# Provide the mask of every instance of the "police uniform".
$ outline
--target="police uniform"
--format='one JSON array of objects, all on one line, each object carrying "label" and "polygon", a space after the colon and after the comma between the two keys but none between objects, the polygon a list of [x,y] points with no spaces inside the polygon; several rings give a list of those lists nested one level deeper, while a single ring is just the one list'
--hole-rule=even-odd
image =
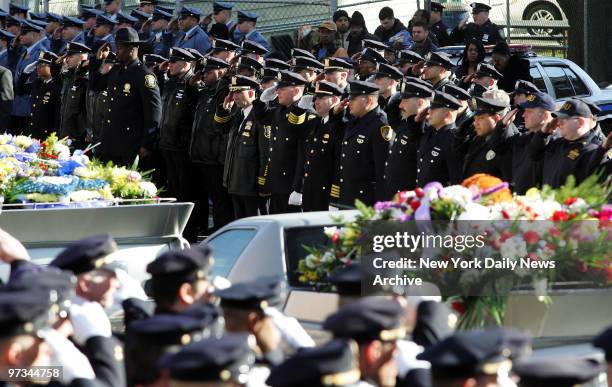
[{"label": "police uniform", "polygon": [[402,50],[397,53],[397,63],[398,67],[402,67],[407,64],[411,65],[410,66],[404,75],[414,77],[420,75],[413,73],[412,68],[417,64],[425,61],[425,59],[419,54],[413,51],[407,50]]},{"label": "police uniform", "polygon": [[[246,108],[237,108],[232,112],[225,110],[222,106],[218,106],[215,118],[215,125],[220,131],[227,132],[229,127],[229,137],[223,177],[223,183],[232,198],[235,219],[251,216],[257,216],[259,208],[259,192],[264,183],[264,171],[267,163],[270,133],[270,126],[265,127],[255,120],[252,104]],[[238,75],[231,78],[230,91],[256,90],[259,86],[259,82],[247,77]]]},{"label": "police uniform", "polygon": [[[109,114],[109,104],[108,91],[106,90],[98,91],[89,87],[87,94],[87,109],[89,124],[91,130],[88,134],[88,142],[95,144],[100,142],[102,130],[105,122],[111,118]],[[111,51],[108,56],[104,61],[104,63],[116,65],[116,55]]]},{"label": "police uniform", "polygon": [[[454,68],[454,64],[450,58],[446,53],[440,52],[433,52],[429,54],[426,60],[426,66],[439,66],[444,68],[450,72]],[[432,86],[434,91],[440,91],[443,87],[451,82],[450,76],[442,79]]]},{"label": "police uniform", "polygon": [[[448,33],[448,27],[444,23],[442,19],[429,27],[430,31],[434,34],[437,40],[439,48],[440,47],[451,45],[450,37]],[[435,2],[431,2],[431,12],[439,12],[441,15],[445,8],[442,4]]]},{"label": "police uniform", "polygon": [[[327,58],[323,60],[325,74],[330,74],[334,72],[339,71],[347,72],[347,81],[348,79],[348,74],[353,68],[352,64],[341,58],[331,57],[333,58]],[[342,99],[343,100],[349,97],[350,92],[350,88],[347,82],[345,86],[339,85],[343,90]]]},{"label": "police uniform", "polygon": [[[105,43],[109,44],[111,51],[116,52],[116,48],[115,37],[112,33],[110,33],[103,37],[100,37],[93,35],[90,42],[86,41],[88,45],[92,50],[95,54],[99,48]],[[96,18],[96,25],[106,25],[111,27],[111,31],[118,24],[115,18],[110,18],[104,15],[98,15]]]},{"label": "police uniform", "polygon": [[237,75],[243,75],[254,78],[259,78],[260,71],[263,69],[263,64],[255,59],[247,56],[240,56],[236,64],[237,68]]},{"label": "police uniform", "polygon": [[[386,188],[385,200],[390,200],[397,192],[414,189],[416,184],[417,158],[417,143],[418,137],[413,134],[422,132],[425,123],[414,122],[415,116],[411,116],[401,122],[395,129],[395,135],[385,163],[385,170],[384,177]],[[402,84],[401,99],[415,98],[431,99],[433,93],[430,87],[415,83],[410,82]]]},{"label": "police uniform", "polygon": [[[233,39],[234,43],[239,44],[246,40],[249,40],[255,42],[268,49],[270,48],[269,44],[260,32],[255,29],[246,34],[243,34],[235,27],[233,35],[229,36]],[[238,11],[237,16],[237,24],[241,24],[242,22],[249,21],[256,23],[259,15],[253,12],[243,11]]]},{"label": "police uniform", "polygon": [[[180,38],[173,45],[181,48],[194,48],[202,54],[207,53],[211,46],[208,35],[197,23],[196,25],[189,30],[184,32]],[[182,17],[191,17],[195,18],[199,21],[202,15],[200,11],[191,7],[183,6],[179,15]]]},{"label": "police uniform", "polygon": [[[368,61],[372,63],[377,67],[380,63],[387,63],[383,55],[374,49],[368,47],[363,50],[360,59],[362,61]],[[359,73],[355,78],[364,81],[368,81],[369,77],[373,75],[375,71],[368,74]]]},{"label": "police uniform", "polygon": [[[235,4],[227,2],[215,1],[213,3],[213,14],[217,14],[222,11],[227,10],[231,12]],[[235,21],[231,19],[225,24],[229,33],[228,37],[231,39],[233,35],[237,25]],[[203,29],[208,33],[208,25],[203,25]]]},{"label": "police uniform", "polygon": [[[344,129],[344,125],[341,114],[334,114],[332,110],[326,118],[318,117],[309,121],[309,127],[307,136],[305,140],[304,171],[302,194],[302,210],[307,211],[327,211],[329,207],[330,192],[337,166]],[[314,92],[315,97],[334,96],[341,97],[342,91],[337,85],[325,81],[317,82]]]},{"label": "police uniform", "polygon": [[[478,39],[485,45],[494,45],[505,40],[500,31],[500,27],[493,23],[488,19],[483,25],[479,26],[472,22],[465,25],[463,29],[461,29],[457,26],[452,32],[450,38],[452,42],[459,44],[466,44],[473,39]],[[473,3],[469,5],[472,7],[472,12],[477,12],[490,11],[491,7],[482,3]]]},{"label": "police uniform", "polygon": [[[377,72],[375,74],[375,79],[388,78],[392,79],[399,82],[403,79],[403,75],[401,71],[395,67],[384,63],[379,64]],[[390,97],[386,98],[381,94],[379,97],[378,101],[380,108],[384,110],[390,116],[391,110],[395,110],[396,113],[400,112],[398,106],[396,106],[392,109],[388,105],[396,92],[394,89]]]},{"label": "police uniform", "polygon": [[[261,57],[269,53],[268,47],[252,40],[246,39],[239,44],[241,48],[240,52],[242,56],[248,56],[250,54]],[[311,56],[311,54],[304,50],[299,51],[308,54],[302,56]],[[295,56],[294,52],[298,49],[292,49],[292,57]],[[257,59],[256,57],[252,59]]]},{"label": "police uniform", "polygon": [[[22,94],[30,94],[31,105],[31,109],[28,134],[35,138],[41,139],[45,139],[52,133],[58,131],[60,122],[60,108],[61,104],[60,99],[62,86],[60,81],[53,73],[57,71],[52,71],[52,77],[47,81],[37,77],[33,80],[30,78],[35,74],[23,74],[17,86],[18,92]],[[57,66],[54,62],[59,57],[51,52],[40,52],[38,63],[44,63],[53,67]]]},{"label": "police uniform", "polygon": [[[595,166],[592,162],[593,155],[598,151],[600,142],[595,131],[590,130],[580,138],[572,141],[567,140],[561,137],[552,138],[547,134],[541,132],[534,134],[529,145],[529,150],[532,160],[542,160],[542,184],[557,188],[565,184],[568,176],[573,175],[578,184],[595,172]],[[585,103],[575,98],[564,103],[562,107],[554,115],[559,118],[580,117],[587,118],[591,117],[591,111]]]},{"label": "police uniform", "polygon": [[2,39],[6,44],[7,48],[6,48],[1,52],[0,53],[0,66],[7,68],[9,68],[9,47],[11,42],[15,39],[15,35],[9,32],[4,30],[0,30],[0,39]]},{"label": "police uniform", "polygon": [[[452,83],[444,85],[441,90],[446,93],[454,97],[458,100],[467,102],[471,100],[472,96],[467,91],[460,87]],[[457,116],[456,123],[457,128],[461,128],[462,125],[467,122],[473,123],[473,119],[474,115],[469,106],[464,110]]]},{"label": "police uniform", "polygon": [[[88,82],[87,73],[87,69],[79,65],[76,68],[62,74],[63,80],[61,95],[61,114],[60,129],[59,133],[60,137],[70,137],[75,142],[74,146],[78,149],[84,149],[87,125],[87,114],[86,103]],[[66,55],[70,55],[87,54],[91,52],[89,48],[81,44],[72,42],[67,45]]]},{"label": "police uniform", "polygon": [[[415,138],[418,138],[417,163],[417,180],[416,185],[421,187],[430,182],[439,182],[444,185],[451,185],[459,182],[461,175],[461,162],[459,158],[452,148],[454,133],[456,128],[454,122],[438,129],[428,126],[422,133],[414,132]],[[460,109],[461,105],[457,99],[443,92],[435,92],[432,104],[430,109],[443,108],[454,110]]]},{"label": "police uniform", "polygon": [[[101,145],[99,151],[100,158],[104,161],[112,161],[119,165],[131,165],[138,153],[140,148],[152,149],[157,129],[161,120],[161,102],[156,77],[137,59],[128,64],[116,64],[108,74],[103,75],[96,71],[102,64],[98,59],[92,58],[90,64],[92,71],[90,75],[90,85],[97,90],[107,90],[109,99],[109,118],[104,125],[101,134]],[[117,33],[117,40],[127,44],[139,44],[138,35],[133,29],[120,29]]]},{"label": "police uniform", "polygon": [[[296,56],[291,59],[291,71],[298,73],[303,70],[312,71],[316,74],[320,73],[324,68],[324,64],[317,60],[309,57]],[[310,94],[314,93],[315,87],[315,83],[309,82],[305,89],[305,94]]]},{"label": "police uniform", "polygon": [[[264,172],[265,183],[262,192],[271,193],[270,213],[276,213],[295,212],[299,211],[299,207],[287,204],[291,192],[301,192],[304,162],[304,142],[307,128],[306,123],[315,116],[298,107],[296,102],[288,106],[269,107],[259,100],[253,103],[254,115],[261,125],[266,125],[269,121],[271,125],[270,144],[267,166]],[[306,80],[298,74],[283,69],[277,88],[287,87],[306,86]]]},{"label": "police uniform", "polygon": [[571,387],[579,385],[587,385],[598,380],[598,376],[605,371],[605,367],[596,360],[591,358],[567,357],[553,357],[526,359],[514,365],[513,371],[520,379],[518,383],[518,387]]},{"label": "police uniform", "polygon": [[514,92],[510,95],[515,98],[514,101],[515,107],[518,111],[514,123],[520,133],[525,131],[524,118],[524,108],[517,104],[516,99],[516,94],[522,94],[528,97],[529,96],[540,92],[536,85],[528,81],[522,80],[517,80],[514,86]]},{"label": "police uniform", "polygon": [[[151,48],[151,53],[165,57],[167,57],[170,49],[173,45],[173,41],[175,40],[175,36],[170,32],[165,31],[161,31],[157,32],[151,31],[148,39],[148,43]],[[169,21],[172,19],[172,14],[166,12],[157,8],[153,11],[152,21],[162,20],[161,19]]]}]

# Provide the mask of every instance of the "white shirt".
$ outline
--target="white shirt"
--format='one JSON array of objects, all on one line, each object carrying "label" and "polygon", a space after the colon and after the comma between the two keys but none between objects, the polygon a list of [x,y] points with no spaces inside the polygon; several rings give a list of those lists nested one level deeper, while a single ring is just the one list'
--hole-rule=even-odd
[{"label": "white shirt", "polygon": [[243,114],[243,120],[240,125],[241,128],[244,123],[244,122],[250,113],[253,107],[254,106],[250,105],[249,106],[245,108],[242,110]]}]

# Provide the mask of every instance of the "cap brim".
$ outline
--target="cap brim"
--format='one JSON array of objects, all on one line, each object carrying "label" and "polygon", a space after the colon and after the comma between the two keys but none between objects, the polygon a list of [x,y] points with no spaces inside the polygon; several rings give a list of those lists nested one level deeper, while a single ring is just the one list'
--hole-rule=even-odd
[{"label": "cap brim", "polygon": [[556,118],[560,118],[564,119],[565,118],[570,118],[574,116],[566,113],[558,112],[552,112],[552,116]]}]

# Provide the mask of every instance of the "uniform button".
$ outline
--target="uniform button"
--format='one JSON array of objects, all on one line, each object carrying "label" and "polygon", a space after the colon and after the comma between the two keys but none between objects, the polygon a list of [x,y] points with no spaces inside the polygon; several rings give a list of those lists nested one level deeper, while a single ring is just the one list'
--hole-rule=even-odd
[{"label": "uniform button", "polygon": [[289,141],[289,139],[290,138],[286,137],[286,141]]},{"label": "uniform button", "polygon": [[343,152],[342,157],[345,157],[345,154]]},{"label": "uniform button", "polygon": [[388,162],[385,162],[385,166],[388,166]]},{"label": "uniform button", "polygon": [[114,90],[117,90],[117,87],[114,87]]},{"label": "uniform button", "polygon": [[421,162],[424,160],[421,158],[418,160]]},{"label": "uniform button", "polygon": [[340,166],[340,170],[344,169],[343,168],[343,166]]},{"label": "uniform button", "polygon": [[324,149],[322,147],[321,152],[324,152]]},{"label": "uniform button", "polygon": [[313,154],[314,154],[314,150],[311,150],[310,153]]},{"label": "uniform button", "polygon": [[308,161],[305,163],[308,165],[311,163]]},{"label": "uniform button", "polygon": [[417,172],[420,172],[420,169],[417,169]]},{"label": "uniform button", "polygon": [[383,178],[386,178],[386,175],[383,175]]},{"label": "uniform button", "polygon": [[114,101],[114,98],[111,97],[110,100],[113,101]]},{"label": "uniform button", "polygon": [[272,139],[275,140],[277,139],[276,136]]},{"label": "uniform button", "polygon": [[269,150],[272,151],[272,147],[270,147]]},{"label": "uniform button", "polygon": [[344,145],[347,145],[348,144],[347,141],[344,141]]},{"label": "uniform button", "polygon": [[355,152],[358,154],[361,152],[358,150]]},{"label": "uniform button", "polygon": [[31,105],[34,107],[36,107],[36,104]]},{"label": "uniform button", "polygon": [[340,180],[341,184],[343,181],[342,177]]},{"label": "uniform button", "polygon": [[400,149],[399,154],[402,154],[402,151]]},{"label": "uniform button", "polygon": [[389,150],[389,154],[392,154],[392,150]]},{"label": "uniform button", "polygon": [[111,112],[111,109],[109,107],[108,111]]},{"label": "uniform button", "polygon": [[131,129],[128,127],[125,129],[128,131]]},{"label": "uniform button", "polygon": [[327,188],[324,186],[323,185],[322,190],[325,190]]},{"label": "uniform button", "polygon": [[315,138],[312,140],[315,142],[318,140]]},{"label": "uniform button", "polygon": [[358,191],[361,193],[359,194],[363,194],[363,191],[362,190]]},{"label": "uniform button", "polygon": [[107,119],[107,123],[110,123],[112,121],[108,120]]},{"label": "uniform button", "polygon": [[285,172],[282,173],[284,177],[286,174]]},{"label": "uniform button", "polygon": [[431,163],[434,163],[434,160],[430,160]]},{"label": "uniform button", "polygon": [[308,177],[308,173],[305,173],[304,176],[307,177]]}]

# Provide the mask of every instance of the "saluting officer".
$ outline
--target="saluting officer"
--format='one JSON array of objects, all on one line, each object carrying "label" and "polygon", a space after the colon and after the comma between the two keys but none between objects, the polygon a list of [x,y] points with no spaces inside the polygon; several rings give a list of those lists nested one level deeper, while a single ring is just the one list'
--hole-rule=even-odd
[{"label": "saluting officer", "polygon": [[222,106],[218,106],[215,118],[215,125],[219,131],[228,132],[224,127],[230,127],[223,177],[223,183],[232,198],[235,219],[258,215],[260,200],[259,193],[265,182],[264,171],[267,163],[270,132],[265,130],[263,126],[255,120],[253,112],[253,102],[257,97],[256,92],[259,86],[257,81],[248,77],[237,75],[231,78],[230,91]]},{"label": "saluting officer", "polygon": [[401,50],[398,54],[398,64],[397,66],[404,75],[414,77],[418,77],[421,75],[419,70],[415,72],[413,69],[419,64],[426,60],[419,54],[413,51],[407,50]]},{"label": "saluting officer", "polygon": [[485,45],[494,45],[505,40],[502,34],[501,28],[492,22],[489,17],[490,6],[483,3],[475,2],[470,4],[472,11],[473,22],[467,23],[469,16],[462,20],[452,32],[450,38],[452,42],[459,44],[466,44],[472,39],[478,39]]},{"label": "saluting officer", "polygon": [[172,18],[172,14],[166,12],[160,9],[156,8],[153,13],[151,21],[151,30],[148,41],[151,47],[151,53],[167,57],[170,49],[173,45],[174,37],[172,32],[166,30],[169,22]]},{"label": "saluting officer", "polygon": [[[403,76],[402,72],[397,68],[387,64],[382,63],[378,65],[378,69],[375,75],[374,83],[379,87],[379,97],[378,101],[380,108],[386,111],[389,116],[391,109],[397,111],[397,106],[393,106],[392,102],[392,98],[397,92],[397,87]],[[399,100],[394,104],[398,105]]]},{"label": "saluting officer", "polygon": [[101,134],[100,158],[104,161],[112,161],[119,165],[131,165],[138,154],[141,159],[150,155],[153,148],[156,134],[161,118],[161,100],[156,77],[138,60],[138,46],[143,43],[139,40],[137,32],[130,28],[124,28],[117,31],[116,38],[118,47],[117,54],[118,63],[106,74],[102,74],[98,71],[103,61],[108,55],[110,50],[108,44],[101,47],[90,63],[90,86],[97,90],[107,90],[109,99],[109,118],[104,125]]},{"label": "saluting officer", "polygon": [[424,125],[423,121],[419,122],[415,122],[415,117],[429,108],[433,94],[432,89],[428,86],[412,82],[402,84],[400,109],[402,118],[401,124],[395,129],[395,136],[385,163],[385,171],[386,199],[390,199],[397,193],[401,191],[414,189],[416,184],[417,156],[417,143],[418,137],[415,138],[414,133],[418,133],[422,132]]},{"label": "saluting officer", "polygon": [[65,55],[62,75],[63,81],[61,99],[61,118],[59,136],[64,137],[69,136],[74,142],[75,149],[83,149],[87,133],[88,122],[87,117],[87,105],[88,69],[82,64],[87,60],[91,50],[82,44],[73,42],[69,42],[67,46],[67,50]]},{"label": "saluting officer", "polygon": [[442,87],[451,82],[452,70],[454,65],[450,58],[446,53],[440,52],[432,52],[426,59],[424,69],[422,75],[422,79],[431,83],[434,91],[440,91]]},{"label": "saluting officer", "polygon": [[179,26],[183,33],[175,44],[175,46],[182,48],[193,48],[197,50],[202,54],[207,53],[211,46],[207,33],[198,25],[202,14],[199,10],[191,7],[183,6],[179,14]]},{"label": "saluting officer", "polygon": [[442,19],[442,14],[445,8],[442,4],[432,1],[430,6],[431,14],[430,20],[431,24],[429,28],[431,32],[435,34],[439,47],[451,45],[450,37],[448,33],[448,27],[444,23]]},{"label": "saluting officer", "polygon": [[310,121],[310,127],[305,142],[302,210],[307,211],[327,211],[329,207],[330,193],[338,161],[338,157],[344,133],[344,125],[341,114],[333,114],[333,108],[340,103],[340,99],[343,93],[338,85],[325,81],[316,83],[314,106],[318,117]]},{"label": "saluting officer", "polygon": [[385,199],[384,178],[384,165],[388,151],[389,142],[392,137],[392,129],[387,123],[387,115],[378,105],[378,86],[372,83],[363,81],[351,81],[350,86],[350,95],[349,108],[352,118],[347,124],[342,143],[338,176],[330,192],[332,205],[336,202],[345,206],[354,206],[357,199],[368,205],[373,205],[376,201]]},{"label": "saluting officer", "polygon": [[333,57],[324,59],[324,66],[325,80],[329,82],[333,83],[339,86],[343,91],[342,99],[348,98],[349,94],[348,79],[349,81],[350,71],[354,68],[351,64],[344,60],[340,58]]}]

